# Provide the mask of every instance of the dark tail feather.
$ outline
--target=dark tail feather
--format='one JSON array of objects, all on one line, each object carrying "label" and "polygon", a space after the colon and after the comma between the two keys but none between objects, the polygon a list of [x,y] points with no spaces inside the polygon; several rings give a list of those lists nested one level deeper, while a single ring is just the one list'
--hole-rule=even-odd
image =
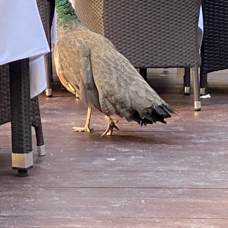
[{"label": "dark tail feather", "polygon": [[175,113],[175,111],[171,106],[166,103],[165,103],[163,104],[162,105],[162,106],[166,111],[171,113]]},{"label": "dark tail feather", "polygon": [[174,113],[174,109],[166,103],[163,103],[163,104],[159,106],[154,109],[158,114],[163,116],[164,118],[171,117],[170,113]]},{"label": "dark tail feather", "polygon": [[164,118],[168,118],[171,117],[170,113],[174,113],[174,109],[166,103],[161,104],[163,105],[158,106],[155,108],[154,109],[148,118],[147,120],[147,118],[142,120],[143,124],[142,122],[141,125],[146,125],[148,122],[149,119],[151,122],[152,123],[158,121],[163,123],[166,124],[166,121],[165,123]]},{"label": "dark tail feather", "polygon": [[174,113],[174,109],[166,103],[161,104],[163,105],[158,106],[155,108],[149,108],[148,111],[148,115],[144,118],[142,119],[139,115],[137,111],[134,112],[132,116],[128,119],[126,120],[131,121],[133,121],[131,120],[138,122],[141,126],[149,124],[152,124],[158,121],[163,123],[166,124],[166,123],[164,120],[164,118],[168,118],[171,117],[170,113]]}]

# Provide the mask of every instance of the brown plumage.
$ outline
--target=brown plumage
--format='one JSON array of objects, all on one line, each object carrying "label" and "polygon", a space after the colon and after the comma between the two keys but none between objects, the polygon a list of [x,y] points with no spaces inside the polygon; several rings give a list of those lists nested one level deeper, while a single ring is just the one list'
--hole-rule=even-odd
[{"label": "brown plumage", "polygon": [[174,110],[163,100],[159,96],[147,83],[127,59],[123,55],[119,53],[111,42],[103,36],[96,33],[92,32],[80,23],[68,0],[56,0],[56,4],[58,19],[58,37],[54,52],[54,56],[57,73],[63,85],[71,92],[78,95],[83,103],[88,109],[87,123],[85,128],[74,128],[75,131],[90,131],[89,124],[91,112],[91,108],[96,108],[106,115],[108,120],[108,128],[103,134],[108,135],[112,134],[116,121],[112,120],[110,116],[115,114],[125,118],[129,121],[133,120],[142,125],[151,124],[157,121],[165,123],[164,118],[170,117],[170,115]]}]

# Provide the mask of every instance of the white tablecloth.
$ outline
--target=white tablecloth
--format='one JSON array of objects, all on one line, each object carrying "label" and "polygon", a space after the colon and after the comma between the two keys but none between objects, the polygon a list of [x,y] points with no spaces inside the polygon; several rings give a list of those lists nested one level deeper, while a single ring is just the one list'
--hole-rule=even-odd
[{"label": "white tablecloth", "polygon": [[198,26],[202,31],[203,32],[204,31],[203,22],[203,18],[202,5],[200,8],[199,19]]},{"label": "white tablecloth", "polygon": [[36,0],[0,0],[0,65],[2,65],[14,61],[26,58],[30,58],[31,93],[31,97],[36,96],[46,88],[46,79],[44,57],[43,55],[50,51],[37,7]]}]

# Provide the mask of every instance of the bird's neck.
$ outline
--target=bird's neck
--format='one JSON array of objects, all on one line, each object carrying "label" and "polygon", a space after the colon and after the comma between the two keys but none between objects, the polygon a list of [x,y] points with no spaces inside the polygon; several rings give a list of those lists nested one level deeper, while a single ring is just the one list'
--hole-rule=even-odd
[{"label": "bird's neck", "polygon": [[73,27],[77,27],[80,23],[81,24],[79,19],[76,14],[74,9],[71,4],[68,0],[55,0],[56,11],[57,13],[57,17],[58,33],[64,30],[66,31],[67,30]]}]

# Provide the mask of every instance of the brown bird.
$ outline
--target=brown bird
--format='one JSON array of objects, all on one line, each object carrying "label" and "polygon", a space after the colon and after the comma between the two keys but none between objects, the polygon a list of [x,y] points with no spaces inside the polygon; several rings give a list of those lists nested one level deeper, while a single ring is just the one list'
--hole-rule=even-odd
[{"label": "brown bird", "polygon": [[102,135],[111,135],[114,128],[118,129],[116,125],[116,121],[110,117],[115,114],[129,121],[135,121],[142,125],[151,124],[157,121],[165,123],[164,118],[171,117],[170,113],[174,113],[174,109],[167,104],[147,83],[139,73],[125,57],[117,51],[113,44],[106,38],[99,34],[92,32],[81,23],[68,0],[55,0],[57,13],[57,34],[58,36],[54,52],[54,57],[57,73],[63,85],[71,92],[79,96],[84,106],[88,107],[87,120],[84,128],[73,127],[73,130],[78,131],[90,132],[90,127],[91,109],[96,108],[104,114],[108,121],[108,126],[106,130]]}]

